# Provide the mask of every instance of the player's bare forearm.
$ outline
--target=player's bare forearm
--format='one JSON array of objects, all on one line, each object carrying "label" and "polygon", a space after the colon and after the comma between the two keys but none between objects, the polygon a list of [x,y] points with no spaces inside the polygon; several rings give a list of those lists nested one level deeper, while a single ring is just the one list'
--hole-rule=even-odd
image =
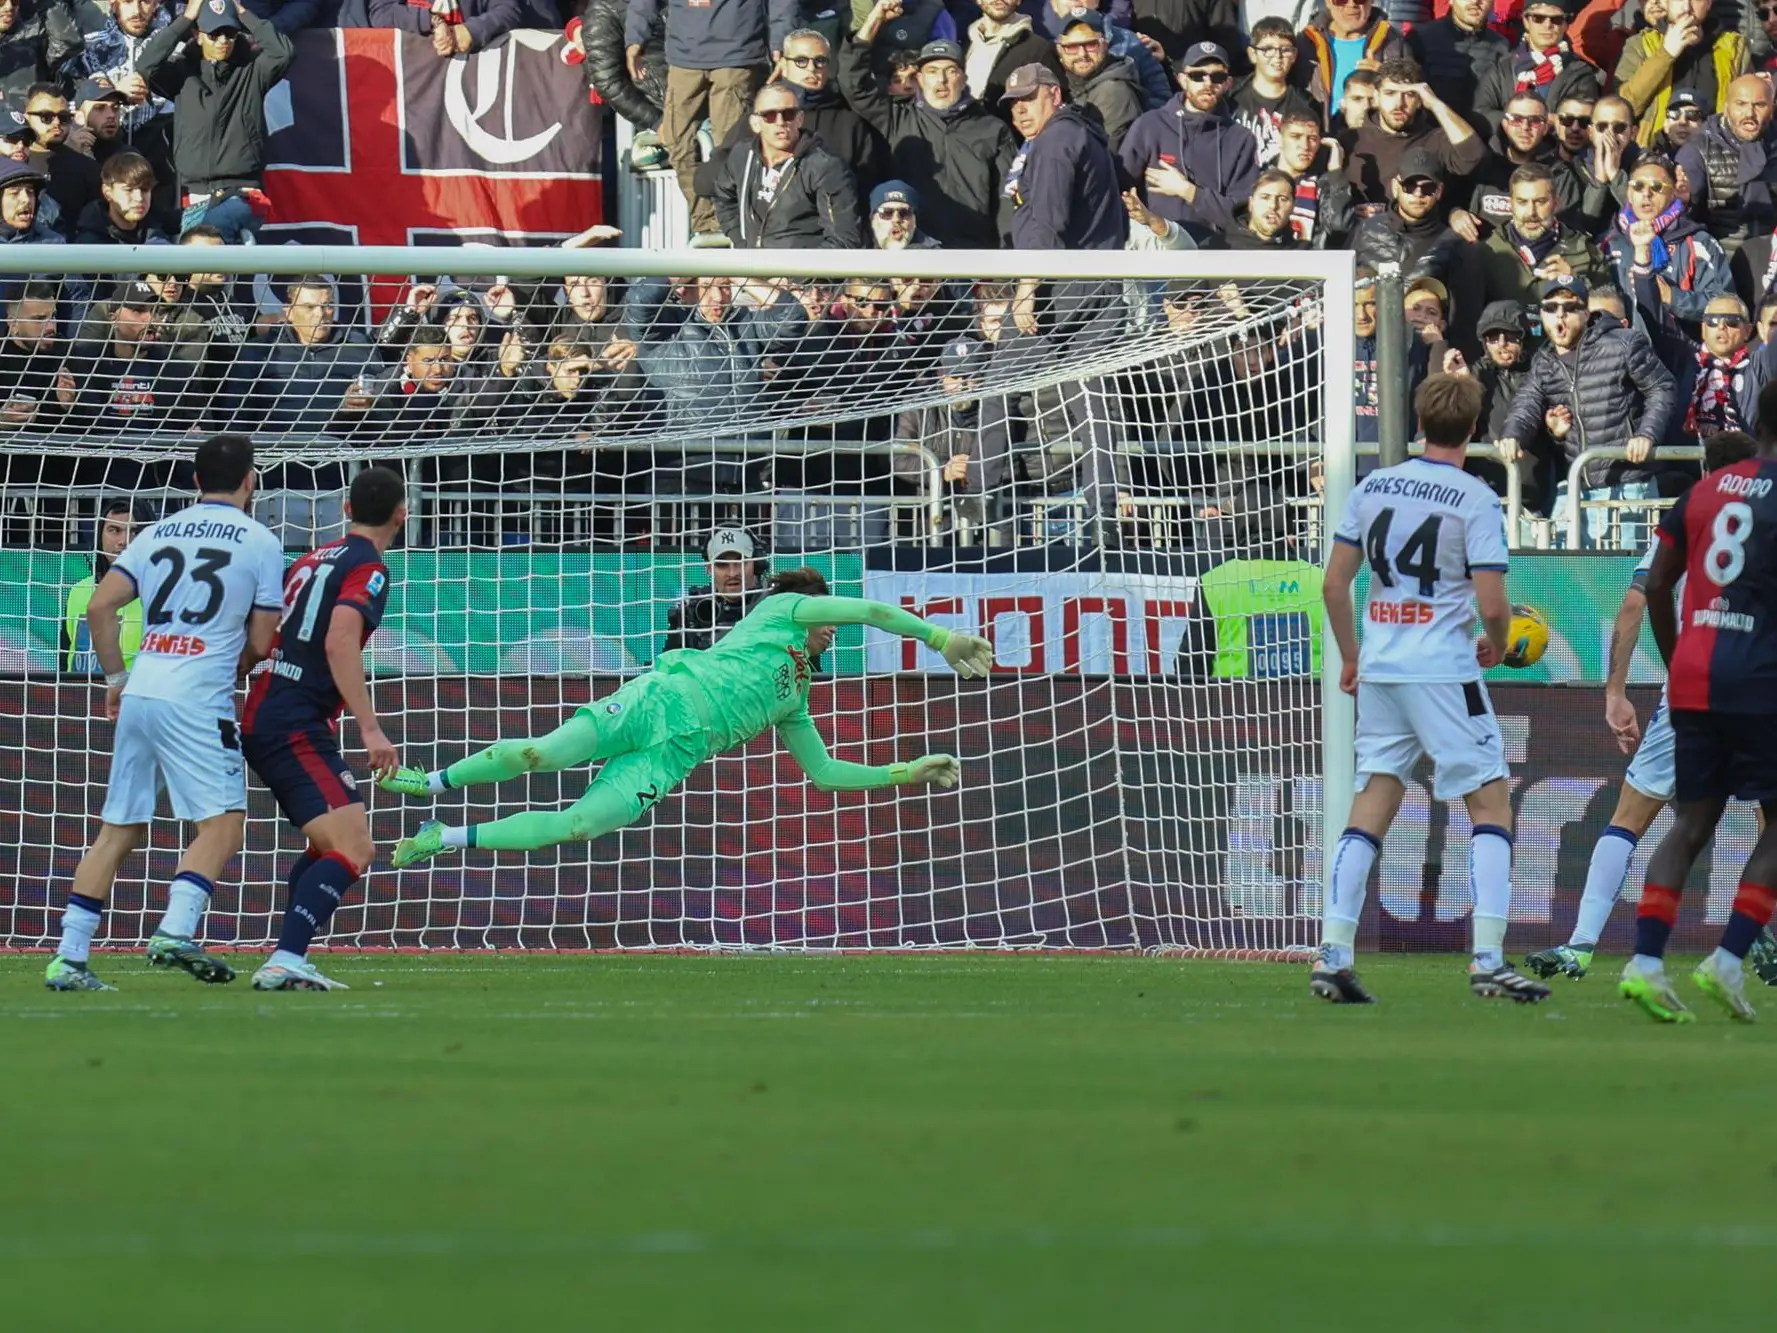
[{"label": "player's bare forearm", "polygon": [[1510,600],[1506,590],[1504,573],[1492,570],[1477,570],[1473,577],[1476,598],[1481,617],[1484,634],[1503,658],[1509,633],[1512,613]]},{"label": "player's bare forearm", "polygon": [[1635,646],[1639,637],[1643,619],[1648,603],[1645,595],[1639,589],[1631,589],[1624,597],[1614,621],[1610,644],[1606,688],[1607,695],[1621,695],[1625,693]]},{"label": "player's bare forearm", "polygon": [[1676,649],[1679,628],[1674,596],[1677,583],[1684,573],[1685,553],[1670,541],[1661,540],[1647,579],[1647,613],[1650,627],[1664,663],[1669,667]]},{"label": "player's bare forearm", "polygon": [[379,772],[395,767],[395,754],[374,711],[363,661],[363,618],[351,607],[339,606],[334,609],[325,642],[325,652],[330,672],[342,700],[356,722],[373,770]]},{"label": "player's bare forearm", "polygon": [[114,569],[106,574],[90,600],[86,614],[91,644],[97,661],[107,678],[123,674],[126,668],[121,646],[121,626],[119,615],[122,609],[137,597],[136,584],[126,575]]},{"label": "player's bare forearm", "polygon": [[1352,590],[1359,559],[1357,547],[1344,542],[1335,543],[1323,580],[1323,602],[1326,608],[1326,624],[1331,629],[1343,660],[1349,664],[1358,660],[1359,646],[1355,625]]}]

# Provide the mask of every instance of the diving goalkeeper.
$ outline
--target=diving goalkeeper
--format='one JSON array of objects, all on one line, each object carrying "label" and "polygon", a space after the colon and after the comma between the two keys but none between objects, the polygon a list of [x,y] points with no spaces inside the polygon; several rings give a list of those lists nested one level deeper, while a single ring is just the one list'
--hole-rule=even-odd
[{"label": "diving goalkeeper", "polygon": [[957,758],[939,754],[880,768],[831,758],[807,710],[813,661],[829,646],[836,626],[865,623],[922,642],[937,651],[961,676],[985,676],[992,666],[992,646],[983,638],[947,630],[885,603],[829,594],[823,575],[806,567],[773,576],[769,592],[726,637],[707,650],[678,650],[663,654],[652,671],[627,683],[614,694],[578,709],[572,719],[542,738],[501,741],[434,774],[404,768],[380,780],[384,789],[418,797],[535,772],[552,772],[603,760],[603,766],[583,797],[563,810],[526,812],[483,824],[455,828],[431,821],[396,846],[391,864],[405,869],[452,847],[528,851],[572,841],[588,841],[631,824],[683,780],[697,765],[774,727],[801,768],[821,790],[864,790],[893,785],[954,787],[961,772]]}]

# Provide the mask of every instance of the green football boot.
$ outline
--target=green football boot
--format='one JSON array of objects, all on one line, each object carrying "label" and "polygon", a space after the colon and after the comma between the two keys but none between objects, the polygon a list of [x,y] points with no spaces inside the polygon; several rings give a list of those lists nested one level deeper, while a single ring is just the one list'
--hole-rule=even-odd
[{"label": "green football boot", "polygon": [[441,837],[444,825],[437,821],[429,821],[422,824],[413,837],[401,839],[396,845],[391,860],[392,866],[397,869],[404,869],[418,864],[446,850]]},{"label": "green football boot", "polygon": [[1642,972],[1632,961],[1625,966],[1618,988],[1621,996],[1634,1002],[1651,1018],[1661,1023],[1688,1023],[1694,1021],[1695,1016],[1680,1000],[1663,971],[1652,975]]},{"label": "green football boot", "polygon": [[378,779],[378,786],[384,790],[414,797],[421,797],[434,794],[430,791],[429,776],[424,770],[403,767]]},{"label": "green football boot", "polygon": [[1562,945],[1527,955],[1525,961],[1527,967],[1539,978],[1548,979],[1557,976],[1564,976],[1576,980],[1586,977],[1594,956],[1591,950],[1580,950],[1568,945]]},{"label": "green football boot", "polygon": [[219,958],[209,954],[191,939],[157,932],[150,940],[147,950],[148,959],[153,966],[183,969],[197,981],[207,984],[225,984],[235,979],[236,972]]},{"label": "green football boot", "polygon": [[1756,1021],[1756,1012],[1743,994],[1743,974],[1725,975],[1712,954],[1692,974],[1692,981],[1710,998],[1723,1008],[1732,1019],[1746,1024]]},{"label": "green football boot", "polygon": [[85,963],[75,963],[58,956],[46,967],[45,986],[54,991],[115,991],[116,987],[106,984],[97,977]]}]

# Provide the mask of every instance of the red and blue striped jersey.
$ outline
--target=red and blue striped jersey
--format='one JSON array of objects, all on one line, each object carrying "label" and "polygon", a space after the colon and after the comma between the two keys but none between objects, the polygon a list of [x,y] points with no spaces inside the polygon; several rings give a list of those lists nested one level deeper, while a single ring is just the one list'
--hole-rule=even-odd
[{"label": "red and blue striped jersey", "polygon": [[344,704],[326,657],[325,640],[334,609],[344,606],[356,610],[363,619],[362,645],[380,623],[388,599],[389,573],[374,543],[362,536],[350,535],[305,554],[286,574],[283,591],[284,612],[267,667],[254,681],[242,720],[246,733],[288,733],[335,721]]},{"label": "red and blue striped jersey", "polygon": [[1670,705],[1677,710],[1716,710],[1757,714],[1777,713],[1777,460],[1759,457],[1718,470],[1693,485],[1661,521],[1660,539],[1673,545],[1685,560],[1678,643],[1669,671]]}]

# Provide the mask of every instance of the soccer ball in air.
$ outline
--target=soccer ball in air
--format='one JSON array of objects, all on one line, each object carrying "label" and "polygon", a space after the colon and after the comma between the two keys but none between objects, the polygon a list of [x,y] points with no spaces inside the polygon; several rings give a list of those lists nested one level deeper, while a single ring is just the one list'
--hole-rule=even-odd
[{"label": "soccer ball in air", "polygon": [[1513,604],[1503,664],[1518,670],[1532,666],[1544,655],[1549,639],[1549,627],[1543,615],[1537,609],[1521,604]]}]

